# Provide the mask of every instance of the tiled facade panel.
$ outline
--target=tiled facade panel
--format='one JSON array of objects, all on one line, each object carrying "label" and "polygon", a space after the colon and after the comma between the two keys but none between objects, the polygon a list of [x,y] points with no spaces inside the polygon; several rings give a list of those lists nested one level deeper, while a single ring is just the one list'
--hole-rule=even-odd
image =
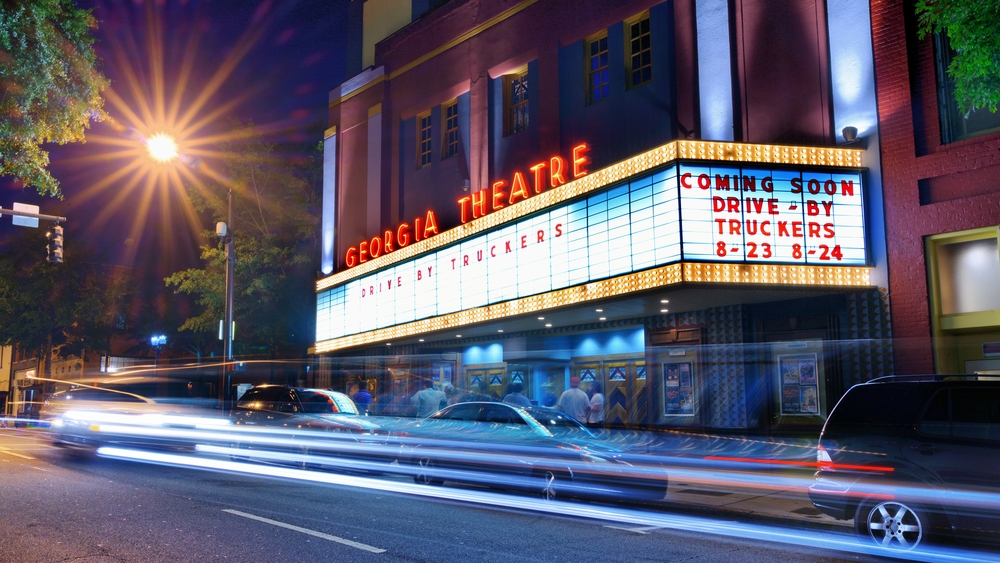
[{"label": "tiled facade panel", "polygon": [[743,326],[744,320],[744,307],[736,305],[662,316],[647,320],[647,330],[659,330],[698,326],[704,327],[704,344],[701,349],[701,384],[699,400],[702,409],[708,409],[707,425],[716,428],[744,428],[748,425],[745,361],[746,363]]},{"label": "tiled facade panel", "polygon": [[892,352],[892,328],[886,291],[879,289],[874,289],[863,292],[846,294],[848,321],[846,326],[848,341],[841,349],[847,354],[843,359],[843,369],[847,386],[877,378],[895,373]]}]

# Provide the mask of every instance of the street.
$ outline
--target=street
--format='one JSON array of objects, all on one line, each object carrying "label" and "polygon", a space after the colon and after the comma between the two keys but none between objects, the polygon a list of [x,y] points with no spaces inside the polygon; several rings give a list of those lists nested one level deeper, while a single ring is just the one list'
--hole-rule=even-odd
[{"label": "street", "polygon": [[[422,497],[357,488],[306,483],[104,459],[72,459],[48,444],[38,430],[0,430],[0,530],[0,561],[24,563],[82,560],[90,562],[221,561],[720,561],[866,561],[875,559],[848,552],[726,536],[728,526],[735,533],[748,522],[650,510],[651,518],[673,518],[680,526],[640,526],[628,522],[492,508],[433,498],[435,491],[444,496],[456,490],[448,487],[430,489],[432,496]],[[849,547],[854,539],[848,534],[768,526],[757,537],[766,538],[769,530],[777,537],[831,535]],[[581,511],[614,513],[615,507],[580,503]],[[707,534],[684,529],[689,522],[703,521]],[[384,477],[387,482],[407,483],[402,477]],[[632,506],[628,514],[650,509]]]}]

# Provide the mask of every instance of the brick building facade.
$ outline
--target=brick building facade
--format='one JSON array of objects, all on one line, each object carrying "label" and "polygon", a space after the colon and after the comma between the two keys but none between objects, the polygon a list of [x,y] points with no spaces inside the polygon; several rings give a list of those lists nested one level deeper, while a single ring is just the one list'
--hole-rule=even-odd
[{"label": "brick building facade", "polygon": [[881,141],[888,254],[889,283],[896,372],[904,374],[1000,369],[990,363],[991,342],[1000,341],[1000,289],[996,239],[1000,216],[1000,115],[981,111],[963,119],[949,98],[951,88],[943,71],[948,58],[947,46],[940,37],[917,38],[917,23],[911,2],[896,0],[873,0],[871,13]]}]

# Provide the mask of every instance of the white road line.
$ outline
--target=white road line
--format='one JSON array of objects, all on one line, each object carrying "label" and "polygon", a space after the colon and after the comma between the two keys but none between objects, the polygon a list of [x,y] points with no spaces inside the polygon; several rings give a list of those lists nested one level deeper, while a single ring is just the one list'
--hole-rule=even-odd
[{"label": "white road line", "polygon": [[662,529],[662,526],[653,526],[638,528],[631,528],[619,526],[610,525],[606,525],[603,527],[608,528],[617,529],[636,533],[643,534],[648,534],[652,530]]},{"label": "white road line", "polygon": [[224,512],[277,526],[331,541],[352,547],[373,553],[383,553],[387,550],[331,535],[301,527],[231,509],[223,509]]},{"label": "white road line", "polygon": [[0,453],[2,453],[30,460],[34,460],[35,458],[31,456],[25,455],[19,453],[13,452],[4,448],[0,448]]}]

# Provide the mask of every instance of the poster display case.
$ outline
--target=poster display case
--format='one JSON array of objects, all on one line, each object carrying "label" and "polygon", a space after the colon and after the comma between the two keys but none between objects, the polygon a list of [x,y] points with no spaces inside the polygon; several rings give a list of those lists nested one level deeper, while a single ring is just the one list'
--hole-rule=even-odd
[{"label": "poster display case", "polygon": [[787,421],[798,419],[802,421],[826,418],[826,407],[823,355],[823,344],[821,340],[808,340],[806,341],[780,342],[774,343],[772,350],[773,379],[777,397],[778,415]]},{"label": "poster display case", "polygon": [[694,366],[693,362],[669,362],[663,364],[664,383],[663,387],[664,399],[664,416],[693,416],[695,412],[695,397]]}]

